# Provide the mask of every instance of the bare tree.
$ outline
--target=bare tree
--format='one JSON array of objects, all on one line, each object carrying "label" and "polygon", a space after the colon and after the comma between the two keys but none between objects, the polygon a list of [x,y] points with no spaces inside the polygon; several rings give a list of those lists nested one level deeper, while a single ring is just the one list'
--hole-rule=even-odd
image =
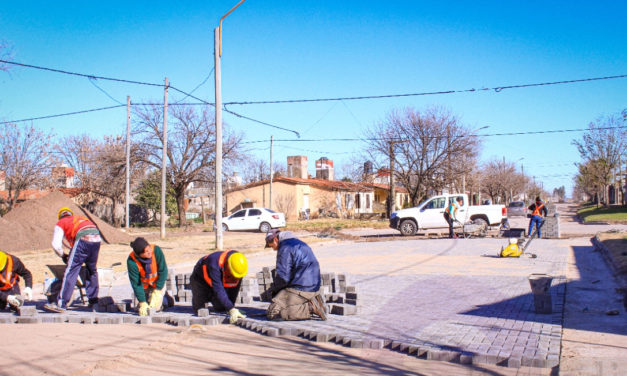
[{"label": "bare tree", "polygon": [[[392,147],[395,164],[394,174],[398,182],[408,190],[413,205],[417,204],[432,191],[440,191],[447,187],[455,190],[460,188],[456,182],[459,176],[470,173],[475,167],[470,162],[475,160],[480,148],[480,140],[472,135],[472,131],[461,124],[457,118],[449,112],[439,108],[432,107],[420,112],[410,108],[400,111],[396,110],[389,113],[386,119],[366,132],[365,137],[368,143],[366,150],[370,157],[380,167],[389,167],[391,141],[395,141]],[[467,163],[459,162],[462,157],[466,159]]]},{"label": "bare tree", "polygon": [[291,215],[293,212],[295,205],[295,199],[293,195],[287,194],[278,194],[275,198],[275,203],[277,211],[284,213],[286,220],[290,219]]},{"label": "bare tree", "polygon": [[241,169],[243,170],[241,174],[242,178],[244,184],[248,184],[254,182],[260,181],[265,179],[269,179],[270,170],[268,164],[268,163],[265,159],[257,158],[251,157],[253,158],[246,158],[240,162]]},{"label": "bare tree", "polygon": [[492,160],[485,164],[481,172],[481,183],[480,187],[482,192],[490,196],[493,203],[506,203],[512,200],[514,196],[524,192],[527,178],[516,171],[515,163],[503,160],[497,158]]},{"label": "bare tree", "polygon": [[5,123],[0,126],[0,170],[5,172],[5,185],[8,195],[6,202],[9,210],[16,204],[21,192],[29,188],[40,187],[48,187],[51,183],[51,169],[54,163],[50,153],[50,146],[49,141],[52,135],[36,129],[32,126],[20,126],[16,124]]},{"label": "bare tree", "polygon": [[[125,139],[119,136],[106,136],[101,140],[94,139],[87,135],[68,136],[60,140],[59,144],[55,147],[65,163],[74,169],[77,186],[81,187],[87,192],[95,194],[111,201],[111,215],[110,222],[116,226],[120,225],[120,219],[115,215],[118,207],[123,201],[125,197],[126,169],[126,162]],[[142,179],[145,167],[140,156],[137,145],[131,145],[131,182]]]},{"label": "bare tree", "polygon": [[594,164],[594,169],[585,168],[580,170],[580,172],[593,174],[592,180],[596,180],[602,187],[601,196],[605,206],[609,206],[609,188],[617,168],[619,168],[621,160],[627,158],[627,130],[619,127],[624,124],[623,114],[613,114],[608,116],[600,117],[589,124],[588,131],[584,133],[581,140],[573,140],[573,144],[577,147],[583,162],[580,166],[590,162]]},{"label": "bare tree", "polygon": [[[186,220],[185,203],[185,192],[191,182],[198,182],[211,183],[215,181],[214,176],[215,152],[215,123],[208,108],[204,108],[200,113],[188,106],[169,106],[168,121],[167,178],[175,192],[176,196],[179,219],[179,226],[184,225]],[[157,168],[161,168],[163,140],[162,121],[163,112],[161,107],[156,105],[149,105],[135,109],[135,116],[134,133],[141,138],[140,145],[142,158],[146,163]],[[225,164],[225,171],[229,170],[231,164],[239,159],[237,153],[242,136],[227,132],[226,127],[223,136],[223,160]]]}]

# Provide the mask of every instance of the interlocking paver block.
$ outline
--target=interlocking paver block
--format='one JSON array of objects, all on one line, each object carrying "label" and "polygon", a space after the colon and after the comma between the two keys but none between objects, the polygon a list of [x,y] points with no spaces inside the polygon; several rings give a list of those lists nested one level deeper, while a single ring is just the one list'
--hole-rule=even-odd
[{"label": "interlocking paver block", "polygon": [[38,324],[42,322],[40,317],[32,316],[19,316],[21,317],[17,317],[17,323],[20,324]]},{"label": "interlocking paver block", "polygon": [[35,306],[23,306],[19,308],[18,309],[18,315],[21,317],[33,316],[37,315],[37,310]]}]

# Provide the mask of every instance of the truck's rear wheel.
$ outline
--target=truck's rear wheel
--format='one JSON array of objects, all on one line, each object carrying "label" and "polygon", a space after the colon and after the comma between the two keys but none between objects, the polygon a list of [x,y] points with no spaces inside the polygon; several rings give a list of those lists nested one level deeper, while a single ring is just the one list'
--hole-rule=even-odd
[{"label": "truck's rear wheel", "polygon": [[417,230],[417,226],[415,222],[414,221],[409,219],[406,219],[401,222],[399,230],[403,236],[410,236],[415,234]]}]

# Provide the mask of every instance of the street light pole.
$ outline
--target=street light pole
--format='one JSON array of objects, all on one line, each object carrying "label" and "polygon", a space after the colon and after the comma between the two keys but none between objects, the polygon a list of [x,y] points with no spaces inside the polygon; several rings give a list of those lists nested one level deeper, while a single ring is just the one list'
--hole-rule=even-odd
[{"label": "street light pole", "polygon": [[215,91],[215,102],[216,142],[215,185],[215,221],[216,229],[215,248],[220,251],[223,250],[223,241],[222,218],[223,205],[222,194],[222,109],[221,86],[221,57],[222,47],[221,43],[222,27],[222,21],[232,12],[246,0],[242,0],[221,18],[218,27],[214,29],[214,37]]}]

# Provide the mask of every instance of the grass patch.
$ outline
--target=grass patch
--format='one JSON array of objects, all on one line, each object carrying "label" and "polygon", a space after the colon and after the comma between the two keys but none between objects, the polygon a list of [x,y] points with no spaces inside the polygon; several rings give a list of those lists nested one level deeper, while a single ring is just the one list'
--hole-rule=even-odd
[{"label": "grass patch", "polygon": [[288,221],[287,223],[286,230],[293,231],[301,231],[318,232],[329,228],[337,230],[352,228],[387,228],[390,223],[386,220],[369,220],[347,219],[324,218],[322,219],[317,219],[298,221]]},{"label": "grass patch", "polygon": [[608,207],[610,208],[591,206],[587,206],[582,208],[577,212],[579,216],[583,219],[584,223],[593,222],[625,223],[627,223],[627,208],[623,207]]}]

